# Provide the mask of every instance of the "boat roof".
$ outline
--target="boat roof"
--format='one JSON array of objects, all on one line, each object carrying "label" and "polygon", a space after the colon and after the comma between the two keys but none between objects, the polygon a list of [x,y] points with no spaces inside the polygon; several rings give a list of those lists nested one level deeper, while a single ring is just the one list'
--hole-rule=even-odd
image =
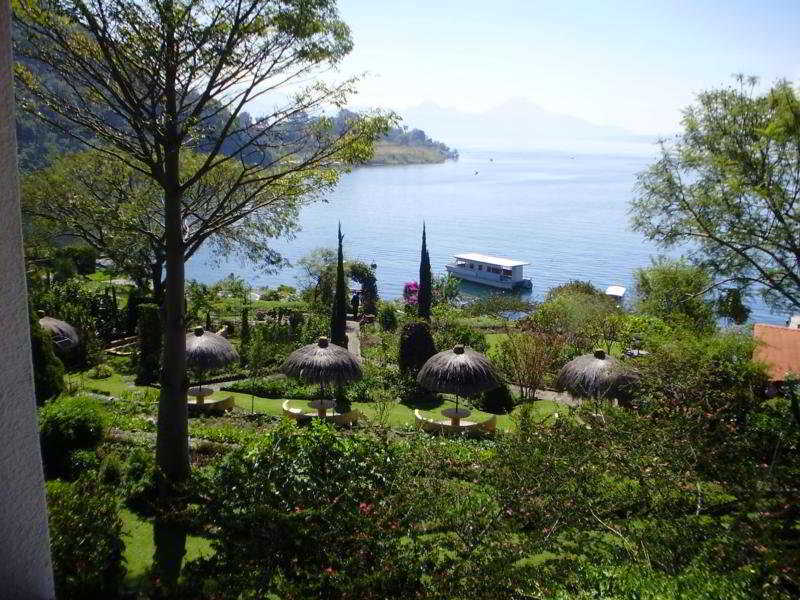
[{"label": "boat roof", "polygon": [[625,287],[618,285],[610,285],[606,290],[605,295],[621,297],[625,295],[626,289]]},{"label": "boat roof", "polygon": [[510,268],[512,267],[529,265],[530,263],[507,258],[493,256],[476,253],[455,254],[454,258],[458,259],[491,264]]}]

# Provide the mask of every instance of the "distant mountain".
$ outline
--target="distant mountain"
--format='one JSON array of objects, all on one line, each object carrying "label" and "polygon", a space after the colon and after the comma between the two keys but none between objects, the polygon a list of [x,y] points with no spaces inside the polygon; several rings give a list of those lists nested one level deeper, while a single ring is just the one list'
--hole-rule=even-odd
[{"label": "distant mountain", "polygon": [[412,123],[437,138],[444,139],[457,146],[490,146],[496,148],[512,147],[523,148],[536,145],[543,140],[566,139],[578,140],[599,139],[629,139],[635,136],[623,128],[600,125],[572,116],[549,111],[525,99],[512,99],[496,107],[480,113],[469,113],[443,107],[431,102],[426,102],[418,106],[399,111],[406,122]]}]

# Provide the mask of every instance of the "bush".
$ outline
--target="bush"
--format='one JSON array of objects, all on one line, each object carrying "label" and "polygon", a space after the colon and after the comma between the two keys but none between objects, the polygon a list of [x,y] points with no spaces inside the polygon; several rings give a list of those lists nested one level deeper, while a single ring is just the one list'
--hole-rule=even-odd
[{"label": "bush", "polygon": [[636,367],[640,373],[640,378],[633,393],[641,409],[658,414],[683,414],[707,427],[714,427],[725,421],[746,424],[748,415],[757,405],[757,401],[765,386],[767,379],[764,365],[751,361],[755,343],[750,335],[728,333],[702,337],[672,338],[662,343],[648,354],[636,360]]},{"label": "bush", "polygon": [[51,336],[39,324],[35,318],[31,318],[30,326],[33,369],[34,373],[34,382],[36,402],[40,405],[63,392],[65,387],[64,380],[64,364],[55,356]]},{"label": "bush", "polygon": [[402,374],[417,373],[428,359],[436,353],[436,349],[429,325],[425,322],[419,321],[414,321],[403,326],[400,338],[398,361],[399,370]]},{"label": "bush", "polygon": [[114,371],[111,365],[105,363],[101,363],[96,365],[88,372],[88,376],[93,379],[105,379],[113,375]]},{"label": "bush", "polygon": [[59,481],[48,483],[47,488],[50,538],[56,592],[57,598],[104,598],[117,597],[125,574],[124,559],[123,525],[120,518],[117,499],[110,490],[85,477],[73,484]]},{"label": "bush", "polygon": [[329,336],[331,325],[330,316],[317,313],[310,313],[302,327],[302,331],[299,342],[301,346],[317,342],[320,337],[325,337]]},{"label": "bush", "polygon": [[372,402],[376,400],[375,392],[380,389],[381,384],[373,378],[366,377],[348,385],[345,389],[345,398],[348,403],[358,402],[363,403]]},{"label": "bush", "polygon": [[439,323],[437,321],[434,335],[435,347],[443,349],[450,349],[459,344],[469,347],[479,352],[485,352],[488,346],[485,335],[474,328],[454,320],[449,320]]},{"label": "bush", "polygon": [[138,305],[139,318],[138,322],[139,342],[137,373],[135,384],[140,385],[148,385],[159,380],[162,346],[162,331],[159,307],[155,304],[148,303]]},{"label": "bush", "polygon": [[94,448],[102,441],[108,419],[106,411],[97,400],[88,397],[60,397],[44,406],[39,410],[39,426],[43,460],[47,477],[56,477],[69,471],[71,456],[74,451]]},{"label": "bush", "polygon": [[[218,597],[267,597],[272,590],[276,597],[299,598],[364,598],[397,597],[388,590],[395,588],[394,574],[384,571],[384,557],[396,547],[385,548],[386,541],[375,539],[375,524],[370,515],[378,507],[402,465],[396,448],[382,443],[376,437],[356,435],[342,436],[326,424],[312,423],[311,427],[300,429],[287,425],[279,426],[258,443],[232,451],[215,469],[209,481],[207,513],[212,521],[215,553],[210,559],[190,565],[184,584],[195,588],[184,592],[184,597],[203,597],[202,589],[212,578]],[[364,567],[372,573],[371,580],[389,578],[375,583],[375,594],[339,593],[318,586],[320,575],[329,580],[335,579],[323,571],[352,574]],[[414,582],[419,580],[419,571],[414,572]]]},{"label": "bush", "polygon": [[398,322],[396,309],[393,304],[383,303],[380,308],[378,318],[381,328],[385,331],[393,331],[397,328]]},{"label": "bush", "polygon": [[115,487],[122,484],[125,471],[125,466],[117,453],[110,453],[104,457],[100,463],[98,471],[98,479],[102,484]]},{"label": "bush", "polygon": [[515,400],[507,384],[499,387],[480,394],[471,402],[480,410],[494,414],[507,414],[511,412],[515,405]]},{"label": "bush", "polygon": [[157,498],[157,472],[153,452],[142,448],[135,448],[128,457],[125,463],[122,481],[122,491],[127,504],[132,508],[142,511],[148,511]]},{"label": "bush", "polygon": [[140,304],[153,303],[153,299],[146,296],[137,288],[132,288],[129,294],[125,310],[125,332],[127,336],[131,336],[137,333],[139,315],[138,308]]},{"label": "bush", "polygon": [[262,293],[259,297],[261,301],[280,301],[282,298],[281,292],[276,289],[270,289]]},{"label": "bush", "polygon": [[566,283],[561,284],[550,289],[545,297],[545,301],[549,301],[554,299],[560,295],[583,295],[599,297],[605,297],[604,293],[588,281],[575,280],[571,280]]},{"label": "bush", "polygon": [[668,325],[677,328],[684,328],[688,331],[711,333],[716,329],[714,302],[709,296],[713,281],[712,277],[701,267],[694,265],[683,259],[676,260],[661,257],[655,259],[650,267],[636,270],[634,274],[635,280],[636,306],[638,312],[663,319]]},{"label": "bush", "polygon": [[70,246],[62,248],[58,252],[59,255],[72,261],[75,266],[77,273],[84,275],[94,274],[96,270],[97,252],[94,248],[89,246]]},{"label": "bush", "polygon": [[95,449],[88,449],[86,450],[78,450],[73,452],[70,458],[70,474],[71,478],[76,479],[81,476],[99,470],[100,462]]},{"label": "bush", "polygon": [[516,332],[510,332],[489,352],[489,357],[503,379],[520,386],[522,399],[534,399],[536,390],[541,389],[548,380],[564,364],[563,357],[565,346],[564,338],[555,334]]}]

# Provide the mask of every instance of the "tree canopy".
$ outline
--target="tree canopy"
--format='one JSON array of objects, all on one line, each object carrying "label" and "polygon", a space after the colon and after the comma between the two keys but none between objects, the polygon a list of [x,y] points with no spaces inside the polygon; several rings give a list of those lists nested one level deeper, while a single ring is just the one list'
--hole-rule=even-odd
[{"label": "tree canopy", "polygon": [[633,227],[661,245],[687,247],[694,260],[711,272],[719,282],[729,282],[743,290],[751,288],[762,294],[766,302],[776,309],[800,309],[800,211],[797,206],[800,195],[800,102],[790,84],[781,80],[764,94],[756,93],[756,79],[738,76],[736,86],[700,93],[695,104],[684,110],[683,132],[670,142],[662,141],[660,158],[638,177],[636,195],[631,206]]},{"label": "tree canopy", "polygon": [[[159,299],[166,253],[164,202],[163,192],[156,182],[125,164],[113,163],[101,150],[87,151],[61,156],[51,166],[26,176],[23,182],[23,210],[39,233],[46,231],[53,237],[73,236],[79,238],[113,261],[116,267],[144,287],[150,282]],[[204,243],[213,246],[216,258],[236,253],[260,268],[268,269],[282,263],[281,256],[269,247],[270,240],[296,232],[299,207],[317,199],[336,183],[339,174],[332,168],[309,170],[282,178],[279,183],[257,191],[253,185],[230,186],[242,174],[242,164],[228,161],[208,172],[181,197],[184,247],[184,260],[188,260]],[[186,151],[181,158],[181,172],[190,174],[205,160],[206,154]]]},{"label": "tree canopy", "polygon": [[712,285],[712,278],[703,268],[689,264],[684,260],[672,260],[662,257],[653,260],[651,267],[639,269],[634,273],[635,281],[636,308],[639,313],[660,318],[667,323],[697,331],[713,331],[715,327],[714,304],[709,298]]}]

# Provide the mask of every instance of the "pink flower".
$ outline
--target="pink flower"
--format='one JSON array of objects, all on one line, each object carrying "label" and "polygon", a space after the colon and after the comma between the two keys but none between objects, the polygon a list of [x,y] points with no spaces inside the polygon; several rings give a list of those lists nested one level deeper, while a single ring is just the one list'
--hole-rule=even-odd
[{"label": "pink flower", "polygon": [[406,304],[412,305],[416,305],[418,301],[419,283],[413,281],[405,283],[403,293],[404,300]]}]

